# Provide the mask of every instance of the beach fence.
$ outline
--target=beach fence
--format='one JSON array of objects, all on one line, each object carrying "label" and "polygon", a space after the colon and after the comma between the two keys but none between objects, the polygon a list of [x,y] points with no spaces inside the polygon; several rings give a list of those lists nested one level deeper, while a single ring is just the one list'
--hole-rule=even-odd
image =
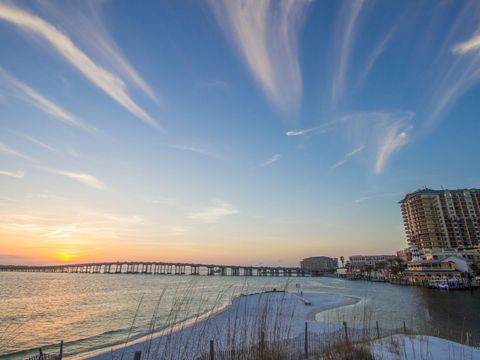
[{"label": "beach fence", "polygon": [[247,347],[234,349],[215,349],[215,340],[210,340],[209,351],[197,357],[195,360],[248,360],[271,359],[294,360],[302,360],[323,354],[336,345],[341,344],[345,344],[349,345],[363,343],[390,336],[397,334],[407,334],[408,330],[404,322],[400,328],[392,329],[381,328],[377,321],[373,327],[356,328],[347,326],[345,321],[341,329],[331,332],[321,333],[313,332],[308,330],[308,323],[305,323],[305,331],[296,337],[281,340],[269,341],[265,340]]},{"label": "beach fence", "polygon": [[52,354],[43,352],[42,348],[41,347],[38,351],[39,353],[26,359],[27,360],[62,360],[63,356],[63,339],[60,343],[60,347],[59,354]]}]

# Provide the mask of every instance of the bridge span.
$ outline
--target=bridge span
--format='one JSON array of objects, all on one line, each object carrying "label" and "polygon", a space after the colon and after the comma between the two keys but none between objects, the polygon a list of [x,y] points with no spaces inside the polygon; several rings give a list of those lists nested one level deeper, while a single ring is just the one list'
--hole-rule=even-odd
[{"label": "bridge span", "polygon": [[308,272],[298,267],[247,266],[227,265],[184,263],[158,262],[147,262],[138,261],[134,262],[111,262],[72,264],[50,265],[0,265],[0,271],[21,272],[69,273],[100,274],[141,274],[164,275],[185,275],[236,276],[303,276],[307,275],[314,276],[323,275],[319,273]]}]

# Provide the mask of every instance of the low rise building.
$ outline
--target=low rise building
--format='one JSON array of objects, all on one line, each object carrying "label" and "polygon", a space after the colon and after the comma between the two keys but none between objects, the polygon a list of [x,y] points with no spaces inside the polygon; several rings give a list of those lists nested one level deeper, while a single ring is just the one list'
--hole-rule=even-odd
[{"label": "low rise building", "polygon": [[397,255],[354,255],[349,257],[349,266],[352,267],[367,267],[367,266],[375,268],[375,267],[382,266],[386,264],[395,260]]},{"label": "low rise building", "polygon": [[397,257],[405,262],[412,261],[412,253],[411,249],[407,247],[407,248],[397,251]]},{"label": "low rise building", "polygon": [[300,263],[300,266],[304,271],[312,273],[316,273],[329,272],[334,270],[338,268],[338,259],[324,256],[317,256],[315,257],[311,257],[303,259]]},{"label": "low rise building", "polygon": [[467,279],[472,277],[470,266],[472,262],[467,259],[454,256],[450,256],[440,260],[418,260],[407,263],[407,268],[404,273],[409,282],[416,285],[426,285],[430,282],[435,280],[456,278],[457,279]]},{"label": "low rise building", "polygon": [[433,249],[425,250],[422,257],[426,260],[442,260],[452,256],[466,259],[474,263],[480,263],[480,247],[474,247],[476,248],[464,249],[450,249],[452,248]]}]

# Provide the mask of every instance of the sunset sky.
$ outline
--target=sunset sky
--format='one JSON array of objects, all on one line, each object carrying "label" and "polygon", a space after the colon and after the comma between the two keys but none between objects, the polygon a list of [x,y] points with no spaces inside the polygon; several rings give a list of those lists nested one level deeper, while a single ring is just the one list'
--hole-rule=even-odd
[{"label": "sunset sky", "polygon": [[391,253],[406,246],[398,200],[406,193],[422,187],[441,188],[480,187],[480,2],[476,0],[338,1],[220,1],[0,1],[0,263],[49,263],[112,260],[162,260],[236,264],[297,264],[301,257]]}]

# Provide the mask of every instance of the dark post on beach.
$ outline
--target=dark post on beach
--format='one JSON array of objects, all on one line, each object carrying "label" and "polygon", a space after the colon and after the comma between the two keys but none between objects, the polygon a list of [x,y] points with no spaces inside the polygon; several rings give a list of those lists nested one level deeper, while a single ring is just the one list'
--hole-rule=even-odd
[{"label": "dark post on beach", "polygon": [[139,351],[136,351],[134,355],[134,360],[141,360],[141,353],[143,352]]},{"label": "dark post on beach", "polygon": [[65,341],[61,340],[60,345],[59,360],[62,360],[63,356],[63,346],[64,342]]},{"label": "dark post on beach", "polygon": [[210,340],[210,353],[209,360],[213,360],[215,359],[214,346],[214,340],[212,340],[214,339]]},{"label": "dark post on beach", "polygon": [[348,345],[349,342],[348,333],[347,326],[347,322],[343,322],[344,329],[345,335],[345,340]]},{"label": "dark post on beach", "polygon": [[310,357],[308,355],[308,324],[309,323],[305,322],[305,339],[304,343],[305,347],[305,358],[306,358]]}]

